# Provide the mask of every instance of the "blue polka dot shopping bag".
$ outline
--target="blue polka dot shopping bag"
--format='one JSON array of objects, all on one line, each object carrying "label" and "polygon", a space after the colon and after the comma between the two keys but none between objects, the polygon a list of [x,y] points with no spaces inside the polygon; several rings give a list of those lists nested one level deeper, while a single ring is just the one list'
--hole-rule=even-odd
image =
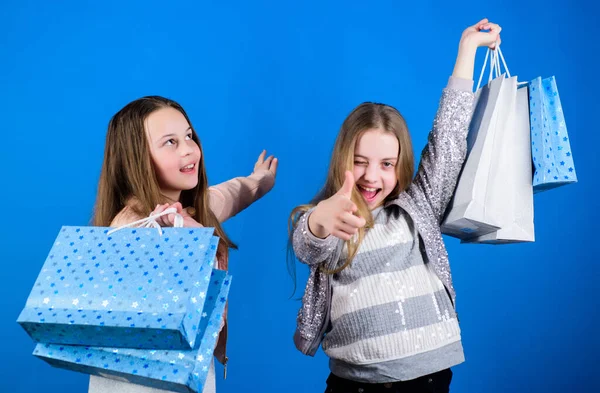
[{"label": "blue polka dot shopping bag", "polygon": [[38,343],[33,354],[56,367],[130,382],[169,391],[186,392],[201,392],[205,384],[217,339],[222,326],[224,310],[230,286],[231,278],[226,272],[213,269],[207,291],[197,336],[193,350],[158,350],[76,346]]},{"label": "blue polka dot shopping bag", "polygon": [[21,313],[17,321],[35,341],[47,344],[64,344],[112,347],[189,350],[195,346],[219,238],[213,236],[214,228],[125,228],[116,230],[110,228],[65,226],[60,230]]},{"label": "blue polka dot shopping bag", "polygon": [[555,78],[555,76],[544,79],[539,77],[531,81],[529,87],[532,154],[535,172],[533,178],[533,186],[536,193],[558,187],[563,185],[577,182],[577,178],[569,138]]}]

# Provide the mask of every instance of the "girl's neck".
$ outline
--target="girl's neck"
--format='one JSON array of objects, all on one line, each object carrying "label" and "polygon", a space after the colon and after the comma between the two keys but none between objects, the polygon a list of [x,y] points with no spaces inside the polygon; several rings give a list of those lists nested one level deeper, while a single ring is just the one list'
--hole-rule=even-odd
[{"label": "girl's neck", "polygon": [[173,190],[169,191],[161,190],[161,192],[162,196],[166,199],[166,203],[168,203],[172,204],[180,201],[181,193],[181,191],[177,191]]}]

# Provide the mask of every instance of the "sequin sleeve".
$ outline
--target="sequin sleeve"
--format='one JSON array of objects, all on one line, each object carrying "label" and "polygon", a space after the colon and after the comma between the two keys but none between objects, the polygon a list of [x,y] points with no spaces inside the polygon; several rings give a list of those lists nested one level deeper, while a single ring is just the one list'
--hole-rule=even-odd
[{"label": "sequin sleeve", "polygon": [[308,219],[314,208],[309,210],[300,217],[298,223],[295,228],[293,234],[293,247],[295,254],[299,261],[309,265],[318,265],[328,260],[333,255],[339,241],[341,240],[331,235],[324,239],[319,238],[313,235],[309,229],[308,224]]},{"label": "sequin sleeve", "polygon": [[444,212],[453,194],[466,154],[468,129],[472,114],[473,98],[473,93],[464,87],[469,85],[462,80],[455,80],[451,78],[447,87],[443,91],[439,106],[427,144],[422,153],[418,172],[409,190],[413,194],[418,193],[428,202],[438,222],[442,220]]}]

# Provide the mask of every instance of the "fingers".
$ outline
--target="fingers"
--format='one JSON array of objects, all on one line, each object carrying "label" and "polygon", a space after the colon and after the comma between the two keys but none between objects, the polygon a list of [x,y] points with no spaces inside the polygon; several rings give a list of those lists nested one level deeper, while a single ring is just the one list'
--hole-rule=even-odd
[{"label": "fingers", "polygon": [[334,229],[331,233],[333,236],[337,237],[346,241],[351,240],[358,232],[358,228],[356,228],[349,226],[341,226],[339,227]]},{"label": "fingers", "polygon": [[343,223],[339,223],[331,230],[331,235],[337,237],[346,241],[351,239],[358,231],[358,228]]},{"label": "fingers", "polygon": [[355,203],[348,197],[347,197],[345,198],[344,198],[340,201],[341,205],[341,207],[344,211],[352,213],[355,213],[358,209]]},{"label": "fingers", "polygon": [[182,204],[179,202],[177,202],[169,206],[171,208],[175,208],[176,212],[162,217],[165,217],[165,221],[167,221],[169,227],[170,226],[175,226],[176,213],[177,214],[183,216],[185,211],[187,213],[183,208]]},{"label": "fingers", "polygon": [[174,225],[168,221],[168,215],[164,215],[157,218],[156,217],[156,222],[162,227],[170,227]]},{"label": "fingers", "polygon": [[263,150],[259,156],[256,164],[259,165],[261,165],[264,161],[264,159],[266,155],[266,150]]},{"label": "fingers", "polygon": [[[155,215],[159,214],[163,212],[169,208],[175,208],[177,214],[182,214],[183,209],[180,202],[177,202],[171,205],[167,203],[161,205],[157,205],[155,209],[150,215]],[[156,222],[162,227],[169,227],[174,226],[175,218],[175,213],[171,213],[157,217],[156,218]]]},{"label": "fingers", "polygon": [[344,212],[340,217],[338,221],[334,226],[331,232],[331,234],[341,239],[346,240],[350,240],[358,231],[362,227],[366,224],[366,220],[364,218],[356,216],[348,212]]},{"label": "fingers", "polygon": [[354,235],[355,234],[350,234],[339,230],[335,230],[330,234],[336,237],[345,241],[351,240]]},{"label": "fingers", "polygon": [[472,26],[473,27],[479,30],[480,30],[481,26],[486,24],[488,23],[488,19],[486,18],[484,18]]},{"label": "fingers", "polygon": [[499,35],[502,29],[498,24],[492,23],[488,23],[490,24],[486,24],[486,30],[490,30],[490,31],[495,33]]},{"label": "fingers", "polygon": [[266,150],[263,150],[254,166],[254,173],[258,170],[263,170],[270,171],[275,176],[277,169],[278,159],[271,155],[265,159],[266,155]]},{"label": "fingers", "polygon": [[191,228],[198,227],[203,227],[203,226],[192,218],[190,217],[184,217],[184,227],[193,227]]},{"label": "fingers", "polygon": [[345,212],[341,217],[341,221],[343,224],[357,229],[364,226],[366,224],[366,220],[364,218],[351,214],[353,213]]},{"label": "fingers", "polygon": [[273,173],[274,177],[276,175],[278,163],[278,159],[276,158],[275,157],[271,163],[269,170]]},{"label": "fingers", "polygon": [[492,23],[486,23],[481,26],[480,30],[488,30],[488,34],[495,40],[499,39],[500,31],[501,33],[502,29],[498,24]]},{"label": "fingers", "polygon": [[276,173],[278,160],[272,155],[266,159],[262,165],[262,168],[267,170],[271,172],[275,175]]},{"label": "fingers", "polygon": [[477,46],[486,46],[491,49],[495,49],[500,43],[500,32],[502,31],[502,27],[498,24],[489,22],[487,19],[483,19],[482,21],[478,22],[475,26],[477,32],[477,36],[476,40]]},{"label": "fingers", "polygon": [[496,49],[497,46],[500,46],[501,42],[501,39],[499,35],[498,35],[495,41],[491,44],[488,47],[493,50]]},{"label": "fingers", "polygon": [[165,210],[168,206],[168,204],[159,204],[158,206],[157,204],[154,210],[151,214],[158,214]]},{"label": "fingers", "polygon": [[170,207],[175,208],[177,213],[180,214],[182,214],[183,208],[181,203],[179,202],[177,202],[169,206]]},{"label": "fingers", "polygon": [[475,27],[476,25],[479,30],[488,30],[492,32],[501,33],[499,32],[503,29],[498,24],[489,22],[485,19],[476,24]]},{"label": "fingers", "polygon": [[166,219],[165,220],[168,224],[168,226],[174,226],[175,224],[175,214],[169,214],[165,216],[162,216]]}]

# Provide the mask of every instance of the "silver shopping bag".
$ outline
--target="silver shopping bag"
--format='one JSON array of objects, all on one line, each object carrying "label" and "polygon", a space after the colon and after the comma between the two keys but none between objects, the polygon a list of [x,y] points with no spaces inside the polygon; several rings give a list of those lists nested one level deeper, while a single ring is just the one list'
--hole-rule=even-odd
[{"label": "silver shopping bag", "polygon": [[500,244],[522,242],[531,242],[535,241],[534,230],[533,189],[531,180],[532,174],[529,123],[528,88],[522,87],[517,90],[517,97],[514,110],[509,120],[509,124],[501,134],[497,134],[497,142],[493,154],[492,165],[488,182],[486,204],[486,208],[493,211],[498,218],[497,222],[500,227],[497,231],[463,241],[471,243],[477,243]]},{"label": "silver shopping bag", "polygon": [[[479,82],[475,97],[474,108],[467,141],[468,147],[466,159],[456,187],[454,195],[447,209],[445,218],[441,226],[442,233],[465,240],[497,231],[500,227],[500,219],[499,212],[486,206],[490,176],[494,154],[499,136],[506,132],[511,114],[515,106],[517,87],[516,77],[510,77],[500,74],[495,52],[492,52],[492,59],[490,63],[490,75],[488,84],[479,89]],[[482,70],[482,76],[490,51],[488,51]],[[495,71],[497,77],[493,77]]]}]

